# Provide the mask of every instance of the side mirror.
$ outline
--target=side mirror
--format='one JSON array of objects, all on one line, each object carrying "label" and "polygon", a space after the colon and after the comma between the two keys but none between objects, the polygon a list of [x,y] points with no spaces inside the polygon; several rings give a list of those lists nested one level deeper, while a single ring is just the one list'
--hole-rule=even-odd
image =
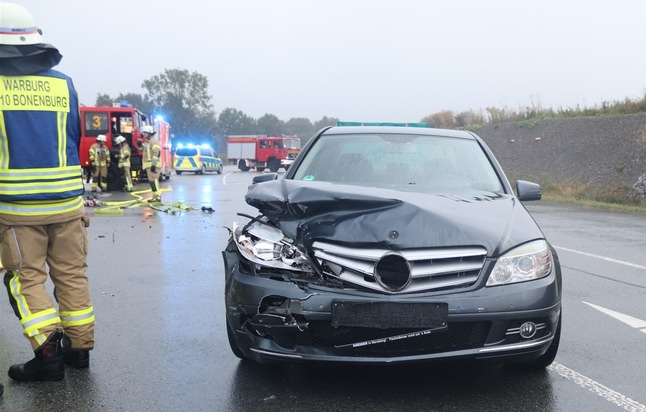
[{"label": "side mirror", "polygon": [[521,180],[516,180],[516,188],[517,196],[520,201],[527,201],[540,200],[542,197],[541,189],[539,184],[527,181]]},{"label": "side mirror", "polygon": [[252,183],[254,184],[275,180],[277,180],[278,176],[278,174],[274,172],[271,173],[263,174],[255,176],[252,180]]}]

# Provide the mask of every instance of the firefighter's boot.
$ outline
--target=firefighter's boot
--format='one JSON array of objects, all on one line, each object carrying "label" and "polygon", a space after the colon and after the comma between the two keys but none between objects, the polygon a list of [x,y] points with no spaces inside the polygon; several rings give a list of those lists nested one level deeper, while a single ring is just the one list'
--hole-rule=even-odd
[{"label": "firefighter's boot", "polygon": [[153,201],[157,202],[161,201],[161,197],[160,193],[157,188],[157,185],[155,181],[152,181],[149,183],[152,191],[152,196],[151,201]]},{"label": "firefighter's boot", "polygon": [[8,372],[9,377],[17,381],[50,381],[63,379],[65,374],[61,342],[63,335],[62,331],[57,330],[51,333],[46,341],[34,351],[35,357],[31,360],[23,364],[16,364],[11,366]]},{"label": "firefighter's boot", "polygon": [[62,342],[63,355],[64,363],[77,369],[89,367],[89,361],[90,357],[89,353],[89,349],[73,349],[71,345],[71,339],[66,335],[64,335]]}]

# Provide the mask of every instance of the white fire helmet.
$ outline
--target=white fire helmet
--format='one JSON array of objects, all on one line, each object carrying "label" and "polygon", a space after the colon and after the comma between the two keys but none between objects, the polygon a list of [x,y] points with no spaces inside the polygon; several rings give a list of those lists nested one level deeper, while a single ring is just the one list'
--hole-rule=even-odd
[{"label": "white fire helmet", "polygon": [[126,141],[125,137],[124,137],[120,135],[115,138],[115,143],[118,145]]},{"label": "white fire helmet", "polygon": [[0,4],[0,45],[33,45],[42,43],[41,31],[36,25],[31,13],[21,5],[2,1]]},{"label": "white fire helmet", "polygon": [[150,125],[146,125],[142,127],[141,130],[142,133],[146,132],[152,134],[154,133],[154,130],[152,126]]},{"label": "white fire helmet", "polygon": [[96,141],[99,142],[104,142],[104,144],[107,140],[106,136],[102,134],[100,134],[96,137]]}]

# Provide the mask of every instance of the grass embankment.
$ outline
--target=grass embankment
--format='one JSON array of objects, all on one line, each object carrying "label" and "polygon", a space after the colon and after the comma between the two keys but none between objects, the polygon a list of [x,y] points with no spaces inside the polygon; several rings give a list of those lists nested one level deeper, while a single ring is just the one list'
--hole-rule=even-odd
[{"label": "grass embankment", "polygon": [[632,194],[632,188],[622,187],[600,188],[593,187],[589,185],[571,185],[543,183],[542,188],[543,198],[546,202],[601,209],[610,211],[632,213],[646,214],[646,199],[636,196]]}]

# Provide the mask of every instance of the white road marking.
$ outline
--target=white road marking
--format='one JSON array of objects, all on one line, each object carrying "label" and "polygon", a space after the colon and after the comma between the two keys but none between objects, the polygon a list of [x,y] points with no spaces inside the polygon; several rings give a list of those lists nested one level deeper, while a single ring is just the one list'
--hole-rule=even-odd
[{"label": "white road marking", "polygon": [[584,301],[582,302],[586,304],[630,326],[634,328],[639,329],[646,334],[646,320],[644,320],[627,315],[599,306]]},{"label": "white road marking", "polygon": [[576,250],[558,246],[553,245],[555,249],[565,251],[582,255],[603,260],[610,262],[619,264],[639,269],[646,270],[646,266],[620,260],[612,258]]},{"label": "white road marking", "polygon": [[223,179],[223,183],[224,185],[228,185],[227,178],[235,172],[228,172],[224,175]]},{"label": "white road marking", "polygon": [[554,362],[548,368],[583,388],[628,411],[635,412],[646,412],[646,406],[623,395],[575,371],[561,364]]}]

